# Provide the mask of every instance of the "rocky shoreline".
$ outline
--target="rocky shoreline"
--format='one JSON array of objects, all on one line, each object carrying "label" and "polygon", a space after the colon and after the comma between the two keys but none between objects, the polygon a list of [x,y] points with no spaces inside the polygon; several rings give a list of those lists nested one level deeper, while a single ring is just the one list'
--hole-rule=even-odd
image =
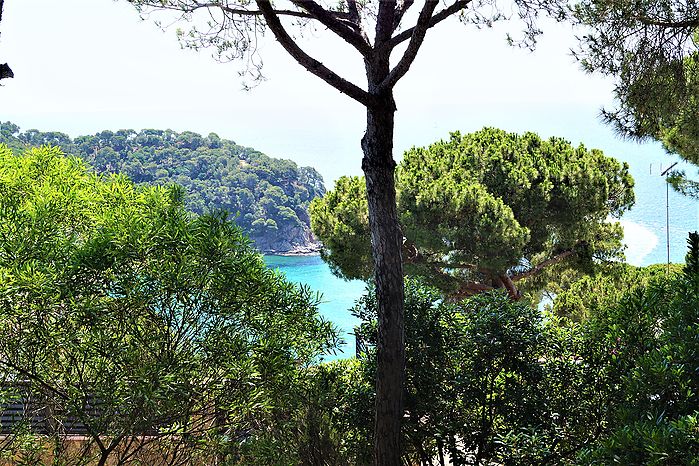
[{"label": "rocky shoreline", "polygon": [[293,256],[314,256],[320,254],[321,244],[318,242],[314,242],[304,245],[294,245],[291,249],[285,250],[281,250],[267,249],[260,251],[266,255]]},{"label": "rocky shoreline", "polygon": [[310,229],[310,225],[305,224],[291,228],[280,229],[274,235],[256,236],[251,237],[255,245],[263,254],[270,255],[296,256],[319,255],[322,245],[313,235]]}]

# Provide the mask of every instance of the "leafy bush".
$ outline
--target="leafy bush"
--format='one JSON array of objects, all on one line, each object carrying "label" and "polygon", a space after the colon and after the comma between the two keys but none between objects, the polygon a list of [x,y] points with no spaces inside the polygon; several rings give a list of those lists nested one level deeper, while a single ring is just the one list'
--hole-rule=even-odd
[{"label": "leafy bush", "polygon": [[[488,464],[495,461],[517,464],[561,463],[593,438],[599,430],[600,414],[595,408],[605,394],[596,382],[596,369],[582,363],[579,356],[583,343],[577,326],[561,327],[553,318],[544,320],[537,309],[524,303],[512,301],[506,294],[497,292],[485,293],[458,303],[444,302],[439,291],[409,279],[406,283],[406,349],[407,365],[403,440],[406,462],[413,464],[428,464],[435,458],[449,458],[453,465]],[[359,358],[365,367],[367,380],[373,380],[376,334],[376,301],[370,291],[353,310],[362,321],[357,333],[367,349]]]},{"label": "leafy bush", "polygon": [[[184,209],[181,188],[136,186],[122,176],[101,177],[91,173],[80,159],[64,157],[58,149],[43,147],[17,157],[0,145],[0,372],[4,402],[22,402],[26,408],[13,434],[3,440],[4,452],[16,461],[27,452],[26,434],[38,428],[48,434],[43,445],[59,463],[71,461],[65,456],[77,454],[85,459],[158,464],[177,460],[197,464],[215,456],[235,463],[256,440],[281,431],[285,421],[279,414],[290,411],[305,383],[305,370],[316,362],[317,356],[334,345],[337,339],[331,325],[319,318],[313,293],[293,285],[267,267],[242,233],[225,215],[193,216]],[[87,438],[84,450],[64,448],[64,432],[78,426]]]},{"label": "leafy bush", "polygon": [[600,364],[608,367],[607,385],[615,391],[609,407],[607,434],[599,443],[589,449],[581,460],[587,464],[642,464],[665,465],[696,464],[699,457],[699,439],[696,416],[699,411],[699,235],[692,233],[689,239],[689,251],[683,272],[654,280],[625,295],[616,303],[593,314],[590,320],[588,339],[598,342],[597,350],[590,355]]}]

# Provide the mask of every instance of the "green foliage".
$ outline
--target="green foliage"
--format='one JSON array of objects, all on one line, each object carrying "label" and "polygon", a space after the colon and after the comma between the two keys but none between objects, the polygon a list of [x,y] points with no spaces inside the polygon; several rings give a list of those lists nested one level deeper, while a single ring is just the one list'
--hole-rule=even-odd
[{"label": "green foliage", "polygon": [[[489,464],[493,462],[509,464],[559,464],[593,438],[602,418],[597,408],[605,393],[596,381],[597,368],[583,364],[580,358],[583,344],[578,326],[561,327],[554,319],[544,320],[535,307],[511,300],[503,293],[485,293],[458,303],[444,303],[438,290],[422,285],[419,281],[408,279],[406,285],[406,391],[403,433],[406,464],[427,464],[441,456],[449,458],[453,464]],[[374,294],[370,291],[353,310],[363,322],[357,330],[366,347],[360,359],[366,368],[366,377],[371,380],[375,366],[376,322],[377,305]]]},{"label": "green foliage", "polygon": [[268,426],[268,430],[255,432],[255,439],[248,439],[236,464],[287,465],[318,466],[325,465],[342,466],[371,464],[371,427],[373,423],[373,380],[368,379],[360,362],[355,359],[345,359],[315,365],[302,371],[302,383],[297,391],[286,394],[285,409],[277,412],[277,424]]},{"label": "green foliage", "polygon": [[660,137],[674,127],[688,129],[694,125],[691,110],[695,106],[697,86],[696,35],[696,10],[674,0],[631,2],[579,0],[572,9],[575,19],[587,27],[589,33],[581,37],[581,57],[583,66],[590,72],[599,72],[616,77],[615,91],[619,106],[615,111],[605,113],[606,118],[625,134],[636,137]]},{"label": "green foliage", "polygon": [[254,241],[258,248],[266,251],[291,249],[295,246],[306,246],[311,240],[307,208],[313,198],[323,195],[325,191],[322,178],[312,167],[299,167],[292,161],[271,158],[250,148],[240,146],[213,133],[206,137],[190,132],[179,133],[169,130],[122,130],[115,132],[103,131],[92,136],[81,136],[73,139],[62,133],[31,130],[23,132],[13,123],[0,123],[0,143],[4,143],[20,152],[25,148],[49,145],[61,147],[64,152],[79,157],[86,162],[98,173],[122,173],[135,182],[156,185],[178,184],[187,190],[186,207],[199,214],[224,210],[235,215],[235,221]]},{"label": "green foliage", "polygon": [[[453,289],[464,283],[478,283],[483,288],[502,286],[503,277],[508,276],[515,280],[530,275],[541,275],[542,270],[536,266],[550,260],[554,271],[540,281],[563,274],[568,269],[589,271],[596,260],[607,260],[621,257],[621,226],[607,221],[608,217],[618,217],[633,204],[633,181],[628,173],[628,168],[598,151],[573,146],[561,139],[542,140],[533,133],[518,135],[487,128],[465,136],[454,132],[448,141],[441,141],[426,148],[413,148],[406,153],[397,174],[398,206],[405,242],[406,271],[410,274],[427,276],[432,284]],[[371,268],[366,196],[361,178],[341,178],[332,192],[311,204],[312,229],[325,246],[324,257],[336,273],[349,278],[368,278]]]},{"label": "green foliage", "polygon": [[699,277],[699,234],[696,232],[690,232],[687,240],[688,246],[688,251],[685,262],[686,263],[683,269],[684,274],[687,279],[693,280]]},{"label": "green foliage", "polygon": [[370,434],[373,426],[374,382],[366,378],[365,370],[357,359],[346,359],[319,365],[311,369],[312,381],[306,407],[298,412],[302,417],[302,434],[299,451],[299,464],[308,465],[367,465],[371,463],[371,447]]},{"label": "green foliage", "polygon": [[[696,116],[699,111],[699,56],[696,52],[686,58],[677,62],[658,66],[648,71],[652,77],[652,81],[648,83],[648,78],[644,77],[642,82],[638,80],[628,84],[629,88],[624,94],[623,108],[631,115],[636,126],[634,130],[637,137],[651,137],[661,142],[668,152],[677,154],[694,165],[699,165],[699,123]],[[676,190],[685,195],[697,197],[697,182],[689,179],[684,171],[677,170],[672,172],[669,180]]]},{"label": "green foliage", "polygon": [[[552,314],[541,315],[535,308],[523,302],[513,302],[503,293],[485,293],[457,303],[444,302],[439,291],[412,279],[406,280],[406,390],[403,438],[406,464],[425,464],[442,456],[455,464],[583,464],[598,465],[625,464],[694,465],[699,454],[697,427],[699,399],[699,286],[696,272],[699,253],[699,235],[692,234],[684,273],[675,265],[669,275],[664,264],[641,269],[621,264],[609,267],[608,274],[584,278],[558,297],[553,308],[562,318]],[[357,333],[366,351],[360,356],[367,380],[372,380],[375,368],[376,322],[376,299],[370,291],[353,310],[362,321]],[[370,413],[371,398],[355,401]],[[571,313],[580,317],[580,323],[570,320]]]},{"label": "green foliage", "polygon": [[[609,307],[614,305],[626,295],[668,276],[668,268],[666,264],[657,264],[645,267],[638,267],[623,263],[612,263],[599,270],[595,274],[582,277],[571,283],[567,288],[556,295],[552,308],[553,313],[558,316],[580,322],[601,314]],[[671,264],[669,272],[673,275],[679,273],[683,267],[677,264]]]},{"label": "green foliage", "polygon": [[599,449],[582,457],[581,463],[595,465],[647,465],[651,466],[672,465],[699,465],[699,423],[696,418],[699,414],[682,416],[674,420],[668,421],[660,419],[655,422],[642,421],[623,426],[613,433],[611,437],[603,441]]},{"label": "green foliage", "polygon": [[[699,293],[696,262],[699,255],[699,242],[695,233],[689,239],[690,250],[684,272],[675,269],[668,275],[664,266],[653,266],[646,270],[629,268],[626,276],[615,283],[603,278],[571,289],[566,297],[565,306],[572,301],[583,308],[587,319],[582,328],[586,344],[582,356],[587,363],[598,368],[601,385],[608,394],[604,410],[606,419],[598,440],[581,455],[579,464],[652,464],[656,465],[695,464],[699,453],[696,431],[696,418],[699,405]],[[615,291],[615,286],[622,287],[623,292]],[[601,298],[594,295],[608,295]]]},{"label": "green foliage", "polygon": [[341,177],[336,182],[334,190],[327,192],[323,198],[317,198],[312,201],[309,208],[311,220],[311,226],[315,235],[323,241],[325,247],[321,251],[321,256],[329,265],[335,275],[351,279],[365,279],[371,276],[373,271],[371,245],[367,239],[369,235],[368,218],[368,209],[365,184],[363,178],[355,177]]},{"label": "green foliage", "polygon": [[366,406],[373,406],[374,381],[364,379],[363,367],[357,359],[346,359],[319,365],[311,370],[313,383],[309,398],[309,406],[305,413],[305,424],[304,441],[301,445],[301,464],[313,465],[330,464],[336,465],[345,464],[369,464],[371,460],[371,451],[367,436],[374,421],[371,409],[360,409]]},{"label": "green foliage", "polygon": [[[10,455],[30,454],[24,446],[22,432],[36,415],[59,446],[63,427],[77,422],[85,426],[90,446],[79,452],[84,457],[156,464],[184,460],[196,465],[216,455],[234,463],[260,439],[273,437],[288,425],[280,413],[288,412],[306,384],[305,370],[337,342],[331,325],[319,318],[316,307],[317,298],[307,289],[296,287],[268,268],[241,232],[224,214],[193,216],[184,209],[182,188],[134,185],[122,175],[100,176],[92,174],[80,159],[64,157],[57,148],[32,149],[19,157],[0,145],[0,374],[3,386],[13,388],[3,395],[4,402],[30,397],[24,425],[18,422],[16,435],[3,440]],[[147,441],[137,440],[145,433],[158,434]],[[68,449],[57,448],[55,452],[68,456]]]}]

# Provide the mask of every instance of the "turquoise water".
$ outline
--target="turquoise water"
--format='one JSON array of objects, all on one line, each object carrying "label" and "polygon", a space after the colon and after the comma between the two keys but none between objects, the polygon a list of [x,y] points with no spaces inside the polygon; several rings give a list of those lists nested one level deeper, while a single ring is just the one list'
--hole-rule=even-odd
[{"label": "turquoise water", "polygon": [[267,265],[284,273],[290,281],[307,285],[313,290],[322,293],[322,300],[319,306],[321,314],[336,325],[342,333],[344,344],[341,348],[345,355],[350,356],[354,354],[355,348],[355,339],[352,333],[354,327],[359,321],[348,310],[353,307],[356,300],[363,295],[365,288],[364,282],[358,281],[346,281],[333,275],[328,267],[319,256],[265,256],[264,260]]},{"label": "turquoise water", "polygon": [[[666,183],[659,173],[676,160],[664,154],[661,148],[645,146],[627,157],[635,182],[636,204],[632,210],[625,214],[622,220],[625,230],[626,253],[627,261],[635,265],[646,265],[665,262],[667,254],[666,235]],[[348,311],[365,290],[364,282],[357,281],[345,281],[332,275],[328,266],[317,256],[266,256],[265,260],[268,265],[285,273],[289,280],[308,285],[311,289],[323,293],[323,301],[320,306],[321,313],[340,328],[346,342],[343,348],[345,355],[352,355],[355,347],[354,336],[350,333],[358,321]],[[685,256],[687,232],[699,229],[699,203],[676,193],[670,188],[669,193],[670,215],[670,258],[672,262],[682,262]],[[694,174],[696,169],[686,165],[678,165],[690,174]]]}]

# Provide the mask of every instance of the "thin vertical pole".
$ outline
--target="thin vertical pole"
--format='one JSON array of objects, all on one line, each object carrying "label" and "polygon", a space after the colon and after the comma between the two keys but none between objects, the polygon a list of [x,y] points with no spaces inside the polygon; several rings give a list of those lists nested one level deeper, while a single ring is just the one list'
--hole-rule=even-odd
[{"label": "thin vertical pole", "polygon": [[667,273],[669,276],[670,270],[670,248],[669,217],[669,184],[667,181],[667,175],[666,178],[666,233],[667,255]]},{"label": "thin vertical pole", "polygon": [[667,273],[669,276],[670,270],[670,243],[669,220],[669,184],[667,178],[669,171],[679,162],[675,162],[666,169],[661,172],[661,176],[665,176],[666,190],[666,233],[667,255]]}]

